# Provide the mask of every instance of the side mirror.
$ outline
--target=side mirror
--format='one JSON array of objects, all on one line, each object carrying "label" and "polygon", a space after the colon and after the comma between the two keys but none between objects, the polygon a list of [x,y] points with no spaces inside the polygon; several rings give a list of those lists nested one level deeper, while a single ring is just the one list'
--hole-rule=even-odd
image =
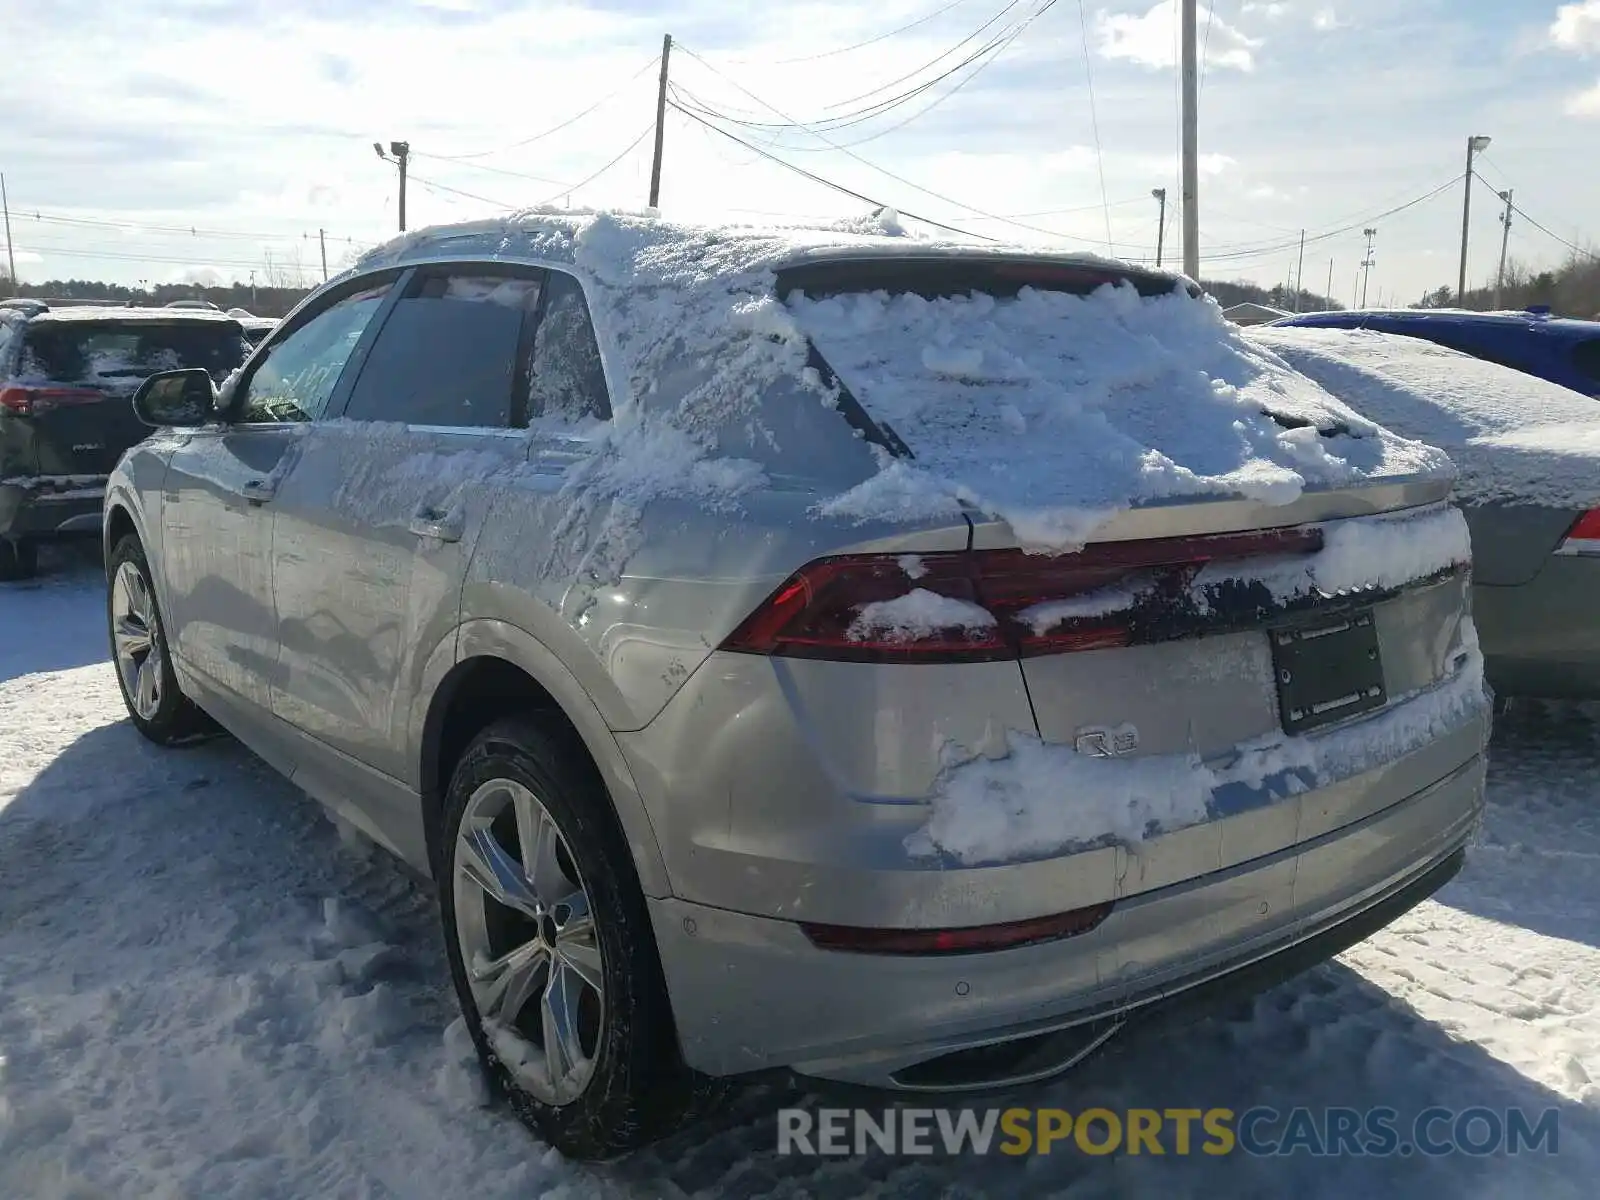
[{"label": "side mirror", "polygon": [[204,424],[216,417],[216,393],[210,374],[204,369],[194,368],[154,374],[143,381],[133,396],[132,403],[135,414],[145,424],[155,427],[196,427]]}]

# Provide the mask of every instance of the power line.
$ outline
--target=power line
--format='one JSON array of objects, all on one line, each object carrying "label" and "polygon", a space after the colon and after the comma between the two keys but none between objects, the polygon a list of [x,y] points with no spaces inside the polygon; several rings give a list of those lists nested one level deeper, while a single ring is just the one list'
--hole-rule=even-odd
[{"label": "power line", "polygon": [[[1556,233],[1529,215],[1521,208],[1514,203],[1508,201],[1512,210],[1519,215],[1533,227],[1577,254],[1600,261],[1600,254],[1579,245]],[[1487,188],[1495,193],[1498,199],[1505,200],[1504,196],[1486,179],[1474,171],[1474,177]]]},{"label": "power line", "polygon": [[[807,127],[803,127],[819,140],[864,166],[884,176],[921,193],[969,213],[1054,238],[1091,244],[1097,244],[1094,239],[1088,239],[1062,233],[1006,218],[971,205],[925,187],[874,163],[847,148],[832,142],[825,136]],[[751,98],[791,124],[797,124],[785,113],[735,81],[727,80]],[[674,101],[674,107],[697,120],[709,124],[705,117],[693,112]],[[759,149],[713,124],[718,131],[752,149]],[[685,52],[703,62],[693,51],[685,48]],[[954,231],[970,235],[969,231],[958,229]],[[1046,7],[1054,4],[1056,0],[1048,0]],[[761,150],[768,157],[774,157],[775,161],[782,161]],[[941,226],[950,230],[955,227]],[[1046,9],[1042,8],[1037,11],[1041,13]],[[709,113],[713,117],[719,114]]]},{"label": "power line", "polygon": [[879,94],[908,80],[937,65],[976,38],[992,25],[1020,4],[1023,0],[1010,0],[1005,6],[963,39],[931,60],[919,66],[908,73],[857,96],[825,107],[829,109],[842,108]]},{"label": "power line", "polygon": [[48,213],[41,210],[13,210],[14,225],[21,225],[25,219],[48,224],[55,224],[73,227],[103,228],[134,233],[164,233],[181,236],[269,241],[303,240],[310,238],[310,233],[274,233],[220,230],[190,226],[173,226],[132,221],[101,220]]},{"label": "power line", "polygon": [[[939,74],[902,92],[877,101],[863,108],[810,122],[800,122],[788,117],[779,122],[755,120],[712,109],[702,101],[702,114],[729,121],[762,134],[798,129],[815,135],[823,131],[833,133],[874,120],[913,100],[974,63],[980,64],[970,74],[945,93],[904,120],[850,144],[861,144],[902,127],[953,96],[1003,53],[1033,18],[1002,31],[983,45]],[[715,74],[767,108],[771,107],[692,51],[685,50]],[[1057,0],[1049,0],[1035,16],[1052,6]],[[807,150],[813,148],[787,147],[792,150]]]},{"label": "power line", "polygon": [[[862,145],[892,133],[920,118],[958,93],[998,59],[1034,18],[1030,18],[1014,26],[944,72],[908,91],[857,113],[809,124],[794,122],[775,123],[751,121],[718,111],[685,90],[673,85],[674,89],[683,92],[702,115],[724,120],[761,133],[796,129],[816,135],[819,129],[835,132],[864,123],[893,110],[976,62],[974,69],[948,90],[900,121],[850,142],[830,143],[823,147],[785,146],[791,152],[819,153],[834,149],[847,149]],[[1035,17],[1055,4],[1058,0],[1047,0]],[[723,74],[736,88],[741,86]]]},{"label": "power line", "polygon": [[1114,256],[1115,250],[1112,235],[1110,211],[1104,173],[1102,143],[1099,131],[1086,16],[1082,0],[1078,0],[1078,6],[1086,79],[1089,95],[1091,123],[1095,143],[1096,161],[1103,207],[1106,232],[1106,244],[1109,252]]},{"label": "power line", "polygon": [[[470,159],[493,156],[526,146],[557,133],[589,115],[625,91],[632,83],[655,67],[661,61],[658,54],[616,88],[583,110],[552,127],[532,136],[496,149],[453,155],[418,155],[418,157],[428,157],[450,161],[464,161]],[[540,182],[557,183],[553,180],[535,180]]]},{"label": "power line", "polygon": [[654,130],[653,120],[619,153],[596,171],[578,183],[563,189],[548,200],[540,202],[540,207],[552,203],[563,196],[579,190],[591,183],[613,168],[642,143]]},{"label": "power line", "polygon": [[[1459,182],[1459,178],[1453,178],[1426,193],[1393,207],[1346,226],[1325,231],[1314,236],[1306,236],[1305,245],[1312,245],[1344,234],[1407,210],[1434,198],[1452,188]],[[1238,247],[1231,252],[1208,252],[1208,260],[1239,261],[1287,252],[1299,244],[1297,238],[1274,244]]]},{"label": "power line", "polygon": [[[897,28],[857,43],[809,55],[777,60],[766,61],[760,65],[776,66],[789,65],[815,61],[848,53],[871,46],[921,26],[967,2],[967,0],[950,0],[950,2],[930,13]],[[760,60],[735,59],[730,61],[748,64]]]},{"label": "power line", "polygon": [[488,204],[504,210],[514,210],[522,206],[510,204],[477,194],[445,185],[433,180],[425,179],[412,174],[409,178],[414,182],[420,183],[427,187],[479,202]]},{"label": "power line", "polygon": [[412,150],[411,157],[452,163],[458,166],[523,180],[556,186],[563,185],[563,181],[551,178],[473,162],[461,161],[451,157],[431,154]]},{"label": "power line", "polygon": [[669,100],[670,106],[701,125],[790,171],[830,189],[876,207],[894,207],[902,215],[935,227],[967,237],[993,242],[997,239],[936,221],[883,202],[822,177],[786,161],[722,128]]}]

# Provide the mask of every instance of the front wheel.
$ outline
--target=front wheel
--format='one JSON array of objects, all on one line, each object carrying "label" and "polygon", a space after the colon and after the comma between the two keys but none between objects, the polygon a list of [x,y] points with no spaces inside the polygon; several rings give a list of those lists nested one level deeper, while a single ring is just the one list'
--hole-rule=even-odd
[{"label": "front wheel", "polygon": [[576,1159],[608,1158],[664,1136],[716,1095],[716,1087],[683,1064],[643,895],[603,785],[575,740],[528,717],[499,721],[474,740],[454,772],[446,800],[439,853],[441,909],[451,969],[468,1030],[493,1082],[525,1123],[563,1154]]},{"label": "front wheel", "polygon": [[208,723],[203,713],[180,691],[170,657],[165,627],[161,618],[146,556],[136,536],[130,534],[116,544],[108,561],[108,621],[113,661],[123,699],[132,722],[142,735],[156,744],[168,746],[187,741],[206,731]]}]

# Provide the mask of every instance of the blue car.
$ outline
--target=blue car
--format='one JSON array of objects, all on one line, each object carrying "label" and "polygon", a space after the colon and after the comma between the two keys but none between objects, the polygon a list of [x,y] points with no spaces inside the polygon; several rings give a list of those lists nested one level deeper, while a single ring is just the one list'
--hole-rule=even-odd
[{"label": "blue car", "polygon": [[1550,317],[1548,308],[1531,308],[1523,313],[1480,313],[1445,310],[1361,310],[1304,314],[1271,323],[1276,326],[1289,326],[1364,329],[1425,339],[1461,352],[1524,372],[1600,399],[1600,322]]}]

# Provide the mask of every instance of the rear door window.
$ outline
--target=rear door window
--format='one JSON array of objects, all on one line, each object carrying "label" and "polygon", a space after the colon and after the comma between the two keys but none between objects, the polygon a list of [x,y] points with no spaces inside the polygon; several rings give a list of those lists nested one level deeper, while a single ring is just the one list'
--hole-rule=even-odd
[{"label": "rear door window", "polygon": [[242,364],[248,348],[238,328],[228,323],[191,320],[167,322],[99,320],[93,321],[32,321],[25,334],[19,374],[44,381],[129,389],[147,376],[162,371],[202,367],[218,382]]},{"label": "rear door window", "polygon": [[611,409],[598,342],[581,286],[574,277],[554,271],[549,274],[543,311],[535,334],[530,367],[528,417],[534,421],[580,422],[589,419],[610,420]]},{"label": "rear door window", "polygon": [[531,330],[543,280],[540,270],[504,274],[475,267],[420,270],[385,322],[353,388],[344,416],[355,420],[397,422],[415,426],[509,429],[525,332]]}]

